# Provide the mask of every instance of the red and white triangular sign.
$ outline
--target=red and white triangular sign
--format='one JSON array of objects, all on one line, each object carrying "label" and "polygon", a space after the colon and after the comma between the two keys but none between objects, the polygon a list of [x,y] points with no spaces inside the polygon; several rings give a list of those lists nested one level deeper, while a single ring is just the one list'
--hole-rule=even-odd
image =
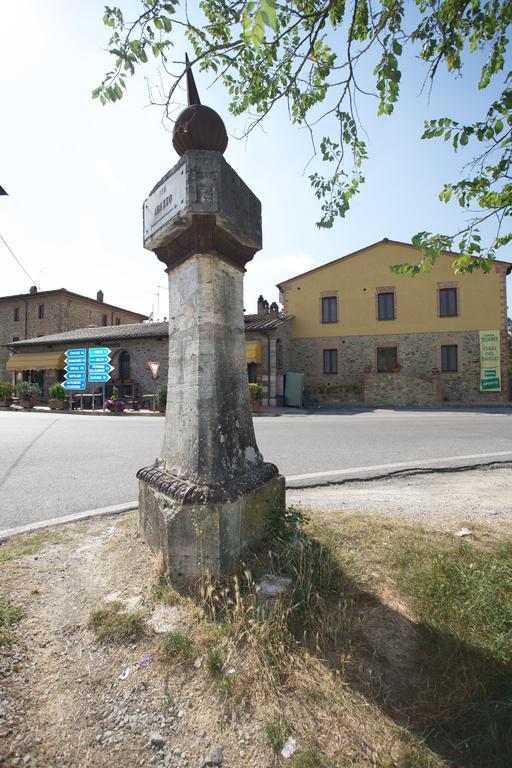
[{"label": "red and white triangular sign", "polygon": [[160,366],[160,362],[155,362],[147,361],[147,364],[150,370],[151,374],[151,375],[154,380],[158,378],[158,375]]}]

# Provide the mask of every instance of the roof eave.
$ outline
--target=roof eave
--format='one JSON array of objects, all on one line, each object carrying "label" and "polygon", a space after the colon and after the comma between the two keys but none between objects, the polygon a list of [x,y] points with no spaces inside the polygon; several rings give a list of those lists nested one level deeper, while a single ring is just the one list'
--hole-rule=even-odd
[{"label": "roof eave", "polygon": [[[422,251],[411,243],[384,238],[369,245],[319,266],[300,274],[287,279],[275,286],[281,291],[295,281],[347,259],[357,256],[362,253],[383,244],[390,244],[408,247],[417,251]],[[512,263],[503,260],[495,259],[494,263],[508,266],[507,275],[512,271]],[[461,254],[443,249],[440,254],[456,257]]]}]

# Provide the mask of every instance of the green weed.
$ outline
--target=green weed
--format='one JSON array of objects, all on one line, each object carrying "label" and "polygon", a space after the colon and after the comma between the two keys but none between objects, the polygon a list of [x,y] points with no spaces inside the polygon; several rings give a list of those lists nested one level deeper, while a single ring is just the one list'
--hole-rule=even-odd
[{"label": "green weed", "polygon": [[291,765],[292,764],[293,768],[322,768],[324,763],[322,754],[316,750],[308,750],[306,751],[297,751],[293,757]]},{"label": "green weed", "polygon": [[280,718],[275,720],[268,721],[265,726],[265,734],[270,747],[276,753],[280,752],[290,734],[290,729],[286,721]]},{"label": "green weed", "polygon": [[224,662],[222,651],[219,647],[213,647],[208,651],[207,658],[207,667],[211,675],[216,676],[220,675],[222,671]]},{"label": "green weed", "polygon": [[5,544],[0,546],[0,565],[10,562],[24,556],[28,556],[38,554],[47,544],[56,545],[61,543],[65,540],[63,536],[52,531],[47,530],[28,536],[18,537],[9,541]]},{"label": "green weed", "polygon": [[123,608],[122,603],[114,602],[103,608],[99,609],[92,612],[89,619],[88,628],[92,630],[100,642],[108,644],[131,644],[139,641],[145,635],[145,625],[140,612],[122,612]]},{"label": "green weed", "polygon": [[187,635],[178,631],[167,632],[162,641],[161,649],[163,658],[167,661],[189,661],[194,657],[195,647],[193,640]]},{"label": "green weed", "polygon": [[151,591],[151,598],[154,603],[164,603],[172,605],[179,601],[179,597],[174,589],[168,576],[166,575],[161,575],[158,580],[157,583],[152,586]]},{"label": "green weed", "polygon": [[9,605],[6,599],[0,596],[0,648],[6,647],[12,644],[13,640],[13,636],[12,632],[13,628],[21,618],[21,608]]}]

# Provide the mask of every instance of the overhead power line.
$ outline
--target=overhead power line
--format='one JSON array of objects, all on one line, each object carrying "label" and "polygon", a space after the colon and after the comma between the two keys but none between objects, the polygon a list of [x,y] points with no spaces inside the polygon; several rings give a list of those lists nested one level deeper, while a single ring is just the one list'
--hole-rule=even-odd
[{"label": "overhead power line", "polygon": [[0,235],[0,239],[4,244],[19,266],[34,286],[36,282],[29,274],[12,250],[1,234]]}]

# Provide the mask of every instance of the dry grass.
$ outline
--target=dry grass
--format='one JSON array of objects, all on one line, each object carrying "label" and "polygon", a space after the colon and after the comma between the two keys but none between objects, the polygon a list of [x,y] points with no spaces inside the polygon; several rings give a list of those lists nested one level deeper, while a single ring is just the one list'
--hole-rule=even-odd
[{"label": "dry grass", "polygon": [[[512,633],[512,541],[509,534],[472,524],[472,538],[461,540],[449,533],[437,532],[394,520],[375,520],[363,516],[339,517],[330,516],[328,523],[341,566],[355,582],[374,594],[374,608],[365,612],[362,591],[356,598],[359,629],[366,641],[366,650],[359,646],[359,666],[352,664],[349,677],[400,722],[410,721],[418,733],[428,735],[428,744],[454,762],[468,768],[508,768],[512,762]],[[370,666],[375,677],[370,683],[368,671]],[[417,766],[411,757],[405,765]],[[352,631],[352,642],[358,633]],[[322,516],[322,531],[326,521]]]},{"label": "dry grass", "polygon": [[[451,535],[395,520],[321,514],[308,522],[291,509],[282,527],[275,520],[265,550],[228,579],[202,578],[191,595],[179,595],[162,572],[162,563],[154,561],[152,586],[146,580],[141,603],[150,608],[160,603],[183,606],[185,625],[159,639],[149,637],[142,612],[124,613],[122,604],[109,604],[90,614],[89,626],[101,642],[115,644],[134,643],[143,637],[155,660],[152,672],[194,687],[230,721],[258,723],[263,765],[288,765],[294,768],[508,768],[512,764],[511,691],[512,641],[512,543],[498,532],[472,525],[473,537],[462,542]],[[262,572],[291,576],[291,591],[272,611],[261,599],[257,584]],[[298,750],[292,758],[284,763],[278,753],[289,734],[297,740]],[[20,554],[48,544],[47,538],[21,542]],[[9,623],[0,603],[0,625]],[[192,663],[202,655],[202,666]],[[131,541],[129,530],[122,534]]]},{"label": "dry grass", "polygon": [[[377,604],[377,598],[366,589],[372,580],[360,571],[360,582],[356,577],[360,564],[354,554],[352,566],[347,568],[339,555],[337,533],[324,533],[321,541],[311,526],[306,532],[300,519],[289,521],[282,537],[274,529],[268,551],[255,558],[235,576],[217,581],[207,577],[199,582],[189,601],[196,616],[191,632],[196,654],[204,656],[204,664],[226,713],[236,720],[243,711],[266,713],[266,738],[279,763],[279,751],[290,733],[302,747],[289,763],[300,768],[344,768],[350,766],[391,766],[403,768],[440,768],[446,764],[408,731],[392,724],[376,697],[369,696],[367,687],[354,686],[354,667],[367,662],[360,632],[360,607]],[[259,574],[270,571],[288,575],[294,580],[290,594],[271,611],[260,598],[257,583]]]}]

